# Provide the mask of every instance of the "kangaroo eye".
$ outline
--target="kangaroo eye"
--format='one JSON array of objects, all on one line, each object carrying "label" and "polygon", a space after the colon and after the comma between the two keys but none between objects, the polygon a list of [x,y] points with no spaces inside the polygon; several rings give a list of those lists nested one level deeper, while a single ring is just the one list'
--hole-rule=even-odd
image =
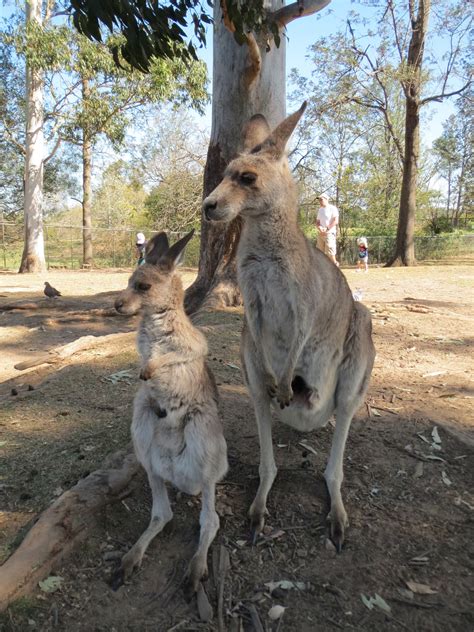
[{"label": "kangaroo eye", "polygon": [[134,285],[134,289],[137,291],[142,292],[146,292],[151,288],[151,284],[139,282],[136,282]]},{"label": "kangaroo eye", "polygon": [[252,172],[245,172],[240,175],[240,182],[245,185],[250,185],[254,184],[257,178],[257,174]]}]

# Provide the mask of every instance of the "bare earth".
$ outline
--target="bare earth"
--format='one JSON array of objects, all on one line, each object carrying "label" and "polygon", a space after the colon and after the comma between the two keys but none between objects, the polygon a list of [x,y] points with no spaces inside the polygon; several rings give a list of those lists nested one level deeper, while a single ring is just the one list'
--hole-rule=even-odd
[{"label": "bare earth", "polygon": [[[252,407],[242,383],[238,350],[242,318],[241,310],[202,313],[197,319],[209,339],[209,360],[220,387],[222,416],[229,448],[230,472],[217,491],[221,528],[210,554],[209,600],[217,613],[219,574],[217,560],[221,545],[228,549],[231,564],[223,592],[224,629],[277,631],[354,630],[466,631],[474,629],[474,432],[472,368],[474,283],[473,266],[419,267],[411,269],[370,269],[368,274],[344,271],[353,291],[361,289],[364,301],[372,310],[377,358],[367,401],[354,420],[347,446],[343,492],[351,523],[343,553],[337,556],[326,537],[327,496],[323,478],[333,427],[305,435],[275,424],[274,441],[279,473],[270,496],[267,529],[255,547],[249,545],[246,513],[258,485],[258,443]],[[139,382],[133,335],[137,320],[89,311],[112,306],[117,291],[125,286],[130,271],[54,272],[47,276],[0,274],[0,407],[0,563],[12,554],[37,516],[55,498],[101,464],[106,455],[128,445],[132,398]],[[52,573],[63,578],[60,589],[52,594],[40,590],[14,604],[0,618],[0,630],[116,631],[218,630],[217,616],[209,623],[200,622],[195,602],[185,603],[180,585],[198,533],[199,500],[171,492],[175,516],[170,526],[151,546],[140,571],[115,594],[107,583],[119,555],[125,552],[148,523],[150,497],[144,478],[133,495],[103,511],[81,550]],[[19,372],[13,366],[87,334],[100,335],[125,332],[116,342],[79,352],[66,361]],[[53,303],[41,294],[46,277],[64,296]],[[2,312],[2,305],[34,301],[40,308]],[[267,613],[274,604],[286,607],[282,618],[272,622]],[[380,595],[379,606],[367,600]],[[188,284],[193,276],[189,271],[183,274]]]}]

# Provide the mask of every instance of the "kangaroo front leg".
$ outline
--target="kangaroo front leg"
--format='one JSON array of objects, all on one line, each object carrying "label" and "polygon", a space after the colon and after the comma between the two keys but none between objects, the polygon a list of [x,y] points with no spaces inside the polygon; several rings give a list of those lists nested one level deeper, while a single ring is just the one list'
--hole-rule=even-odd
[{"label": "kangaroo front leg", "polygon": [[344,539],[345,528],[348,526],[348,520],[342,499],[341,491],[341,487],[343,479],[343,464],[344,452],[352,417],[346,411],[342,412],[336,411],[336,422],[330,455],[325,472],[325,478],[330,497],[331,505],[329,516],[331,538],[338,552],[341,552]]},{"label": "kangaroo front leg", "polygon": [[191,561],[188,572],[188,580],[185,592],[189,599],[198,589],[200,581],[206,578],[208,574],[207,557],[209,548],[217,533],[220,524],[219,517],[215,509],[215,483],[209,483],[204,485],[202,493],[200,520],[200,536],[198,548]]},{"label": "kangaroo front leg", "polygon": [[111,581],[112,588],[116,590],[129,578],[133,571],[141,565],[143,556],[152,540],[162,531],[165,526],[171,519],[173,514],[171,509],[165,484],[163,480],[151,472],[148,472],[149,483],[151,488],[153,500],[151,519],[147,528],[128,552],[122,559],[120,568],[114,574]]}]

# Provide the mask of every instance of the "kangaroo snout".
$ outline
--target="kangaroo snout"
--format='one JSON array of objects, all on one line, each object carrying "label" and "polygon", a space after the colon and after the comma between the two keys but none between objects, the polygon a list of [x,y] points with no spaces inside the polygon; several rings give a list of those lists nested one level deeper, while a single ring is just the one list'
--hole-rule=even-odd
[{"label": "kangaroo snout", "polygon": [[216,210],[217,212],[217,201],[209,197],[207,197],[203,202],[203,210],[204,216],[207,221],[217,221],[220,219],[217,215]]},{"label": "kangaroo snout", "polygon": [[124,315],[130,316],[135,314],[139,311],[140,307],[140,303],[133,299],[133,295],[131,298],[129,295],[122,293],[115,301],[114,306],[117,312]]}]

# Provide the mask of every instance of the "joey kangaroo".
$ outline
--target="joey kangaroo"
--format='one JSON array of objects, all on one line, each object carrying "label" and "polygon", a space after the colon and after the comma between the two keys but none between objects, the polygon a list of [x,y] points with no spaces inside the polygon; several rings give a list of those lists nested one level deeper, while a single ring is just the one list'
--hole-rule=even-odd
[{"label": "joey kangaroo", "polygon": [[344,450],[352,417],[364,399],[373,365],[375,352],[371,336],[371,318],[368,309],[354,301],[344,276],[327,256],[312,246],[297,225],[297,194],[285,153],[285,146],[306,107],[306,101],[299,110],[286,119],[272,132],[262,114],[253,116],[244,129],[244,152],[228,165],[222,181],[203,202],[203,211],[207,220],[227,222],[241,214],[244,220],[237,256],[238,281],[244,298],[245,316],[241,342],[241,355],[244,378],[253,400],[260,442],[259,488],[249,511],[254,539],[263,528],[267,497],[277,473],[273,454],[271,404],[276,407],[278,419],[301,431],[309,431],[326,425],[334,412],[336,425],[325,477],[331,501],[329,520],[331,537],[339,552],[342,548],[345,529],[348,522],[341,495]]},{"label": "joey kangaroo", "polygon": [[226,445],[217,409],[218,392],[213,376],[206,362],[207,344],[204,335],[194,327],[184,311],[182,282],[176,271],[176,266],[187,243],[194,234],[190,233],[170,247],[165,233],[156,234],[147,245],[144,265],[137,268],[130,278],[128,286],[116,301],[115,308],[122,314],[142,313],[137,342],[142,365],[140,377],[145,381],[135,397],[131,430],[136,456],[147,472],[153,500],[150,525],[122,560],[120,567],[112,579],[112,586],[117,589],[141,563],[143,556],[151,541],[173,517],[165,484],[168,480],[181,491],[194,495],[202,493],[199,546],[189,566],[187,592],[189,596],[197,590],[201,579],[207,575],[207,552],[219,528],[219,518],[215,509],[215,487],[228,470]]}]

